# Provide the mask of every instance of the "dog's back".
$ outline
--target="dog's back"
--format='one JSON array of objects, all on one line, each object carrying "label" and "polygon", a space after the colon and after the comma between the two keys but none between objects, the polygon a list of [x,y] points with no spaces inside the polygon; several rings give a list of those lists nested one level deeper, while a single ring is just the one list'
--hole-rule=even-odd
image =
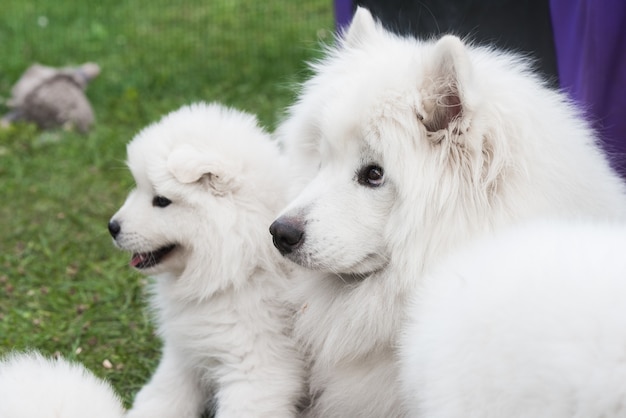
[{"label": "dog's back", "polygon": [[586,222],[567,223],[551,221],[525,224],[476,243],[452,257],[425,278],[424,286],[415,296],[400,349],[401,375],[406,402],[413,416],[481,418],[488,417],[544,418],[599,417],[616,418],[625,416],[626,372],[623,355],[626,344],[626,305],[623,301],[626,290],[626,264],[622,254],[626,244],[626,224]]}]

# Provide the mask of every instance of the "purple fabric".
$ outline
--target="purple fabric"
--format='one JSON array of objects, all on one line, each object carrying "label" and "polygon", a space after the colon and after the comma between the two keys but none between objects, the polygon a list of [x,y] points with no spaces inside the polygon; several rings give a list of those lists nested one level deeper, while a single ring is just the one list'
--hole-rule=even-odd
[{"label": "purple fabric", "polygon": [[604,147],[615,168],[626,178],[626,0],[550,0],[551,11],[559,75],[561,87],[569,93],[573,99],[579,103],[599,133]]},{"label": "purple fabric", "polygon": [[336,27],[338,30],[346,28],[349,24],[351,22],[354,10],[352,0],[334,0],[335,15]]}]

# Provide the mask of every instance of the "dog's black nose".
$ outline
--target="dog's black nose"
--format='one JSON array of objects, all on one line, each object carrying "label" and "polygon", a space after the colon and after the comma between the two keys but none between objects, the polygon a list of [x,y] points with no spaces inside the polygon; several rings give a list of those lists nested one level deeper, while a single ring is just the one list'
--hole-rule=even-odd
[{"label": "dog's black nose", "polygon": [[274,246],[284,255],[292,252],[300,246],[304,240],[304,226],[302,222],[293,218],[283,218],[281,217],[272,223],[269,229],[273,237]]},{"label": "dog's black nose", "polygon": [[111,220],[108,224],[108,229],[110,233],[113,238],[116,238],[120,231],[121,231],[121,227],[119,223],[117,221],[113,220]]}]

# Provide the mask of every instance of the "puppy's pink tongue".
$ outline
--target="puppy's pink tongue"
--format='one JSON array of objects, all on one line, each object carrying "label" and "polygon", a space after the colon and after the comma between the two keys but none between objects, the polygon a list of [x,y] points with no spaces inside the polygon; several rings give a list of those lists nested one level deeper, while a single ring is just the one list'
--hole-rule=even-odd
[{"label": "puppy's pink tongue", "polygon": [[133,255],[130,262],[130,266],[135,267],[144,261],[145,261],[146,257],[145,254],[133,254]]}]

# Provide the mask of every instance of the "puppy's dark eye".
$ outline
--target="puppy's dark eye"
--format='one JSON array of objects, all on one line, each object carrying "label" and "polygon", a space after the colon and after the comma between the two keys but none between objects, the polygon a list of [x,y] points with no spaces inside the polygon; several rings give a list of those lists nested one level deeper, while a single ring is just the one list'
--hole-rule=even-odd
[{"label": "puppy's dark eye", "polygon": [[370,187],[377,187],[383,184],[384,180],[384,172],[383,168],[377,165],[367,165],[360,169],[357,176],[359,184]]},{"label": "puppy's dark eye", "polygon": [[156,196],[153,198],[152,205],[155,207],[163,208],[166,207],[172,203],[170,200],[165,197],[161,196]]}]

